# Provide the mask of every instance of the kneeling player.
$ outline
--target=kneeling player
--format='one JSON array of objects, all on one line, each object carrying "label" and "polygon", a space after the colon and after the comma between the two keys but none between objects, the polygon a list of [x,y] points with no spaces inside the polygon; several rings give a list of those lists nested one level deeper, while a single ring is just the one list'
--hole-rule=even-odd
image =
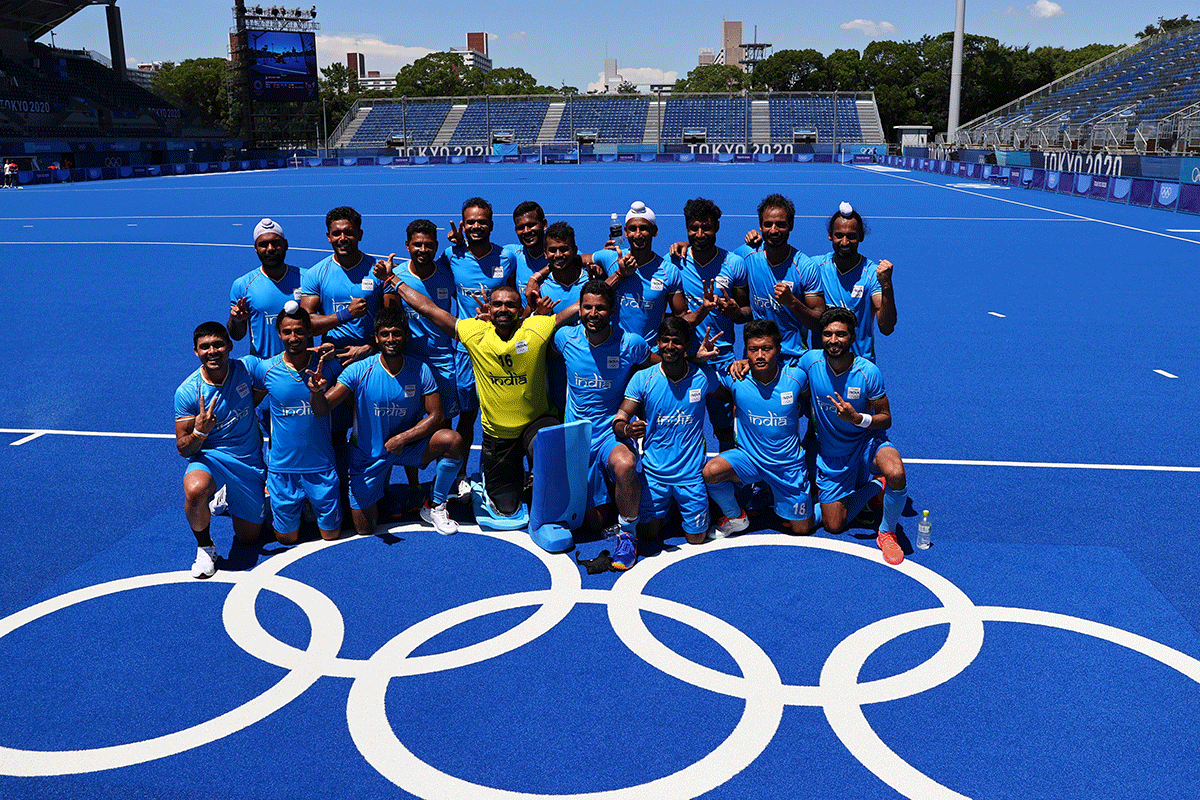
[{"label": "kneeling player", "polygon": [[737,447],[720,453],[704,466],[703,474],[709,492],[724,513],[715,528],[714,537],[719,538],[747,529],[749,522],[746,513],[738,505],[733,484],[765,482],[772,488],[776,513],[795,534],[808,534],[814,530],[808,488],[809,482],[801,441],[802,400],[808,395],[808,378],[798,367],[781,365],[779,357],[782,335],[773,321],[757,319],[746,323],[743,336],[750,372],[746,378],[737,380],[722,372],[717,375],[722,387],[717,398],[731,399],[736,411]]},{"label": "kneeling player", "polygon": [[258,391],[266,391],[272,420],[270,459],[267,481],[277,542],[294,545],[298,539],[303,502],[307,499],[315,512],[321,538],[333,541],[339,537],[342,521],[334,450],[331,440],[330,418],[327,414],[315,415],[326,406],[323,389],[337,372],[326,360],[332,353],[332,345],[319,360],[309,351],[312,343],[310,314],[293,301],[289,301],[276,318],[275,328],[286,350],[273,358],[246,360]]},{"label": "kneeling player", "polygon": [[895,565],[903,562],[904,552],[895,537],[895,528],[907,498],[905,469],[899,453],[884,433],[891,425],[890,408],[881,373],[874,363],[852,353],[857,318],[850,310],[832,306],[822,314],[819,325],[822,343],[822,350],[811,350],[800,359],[800,366],[808,377],[818,437],[818,484],[823,524],[832,533],[840,533],[878,488],[871,480],[872,476],[882,474],[886,479],[882,516],[877,541],[887,563]]},{"label": "kneeling player", "polygon": [[254,409],[261,395],[253,390],[252,378],[243,362],[228,358],[233,346],[226,328],[218,322],[204,322],[194,330],[194,350],[201,366],[181,384],[175,395],[175,433],[178,453],[190,461],[184,477],[185,513],[198,545],[198,552],[192,568],[192,577],[207,578],[215,574],[218,557],[210,532],[211,514],[208,501],[222,485],[227,487],[227,499],[236,539],[241,544],[253,544],[258,540],[265,515],[265,470],[262,457],[262,437]]},{"label": "kneeling player", "polygon": [[[672,500],[680,507],[685,537],[690,544],[701,544],[706,540],[709,528],[708,498],[702,475],[705,455],[704,428],[706,417],[706,397],[718,388],[717,379],[709,368],[695,366],[687,361],[687,351],[692,342],[692,327],[680,317],[667,317],[659,326],[657,340],[661,364],[635,373],[631,379],[613,424],[613,432],[619,439],[644,437],[643,467],[647,487],[642,496],[638,536],[649,539],[658,537]],[[635,542],[619,539],[612,565],[617,568],[622,546],[635,547]],[[635,549],[623,568],[631,567],[636,558]]]},{"label": "kneeling player", "polygon": [[[378,519],[377,503],[384,497],[393,465],[424,467],[432,460],[439,459],[429,501],[421,509],[422,518],[433,525],[440,534],[455,534],[458,525],[447,515],[446,498],[466,454],[462,437],[453,430],[440,428],[444,418],[438,388],[429,366],[403,354],[410,333],[404,310],[385,307],[375,319],[375,339],[379,355],[352,364],[339,375],[336,383],[324,393],[328,405],[318,413],[326,413],[348,398],[353,397],[355,415],[348,470],[351,512],[356,531],[362,535],[373,533]],[[322,377],[316,374],[310,379],[318,387],[322,386]]]}]

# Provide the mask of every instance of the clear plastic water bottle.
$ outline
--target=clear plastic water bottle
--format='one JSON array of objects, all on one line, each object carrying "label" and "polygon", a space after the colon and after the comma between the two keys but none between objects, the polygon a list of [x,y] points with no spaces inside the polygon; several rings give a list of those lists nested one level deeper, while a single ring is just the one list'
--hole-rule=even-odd
[{"label": "clear plastic water bottle", "polygon": [[610,219],[609,238],[618,249],[621,256],[629,253],[629,244],[623,233],[623,227],[620,221],[617,213],[612,213]]},{"label": "clear plastic water bottle", "polygon": [[930,512],[924,509],[918,524],[918,530],[916,544],[917,549],[928,549],[931,545],[931,523],[929,517]]}]

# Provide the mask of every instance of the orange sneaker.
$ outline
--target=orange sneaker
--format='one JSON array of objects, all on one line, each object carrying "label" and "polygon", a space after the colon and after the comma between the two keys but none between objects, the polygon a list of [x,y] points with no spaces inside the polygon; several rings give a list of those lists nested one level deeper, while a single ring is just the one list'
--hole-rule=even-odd
[{"label": "orange sneaker", "polygon": [[897,541],[894,533],[890,531],[884,531],[880,530],[877,536],[877,544],[883,553],[884,561],[891,565],[898,565],[903,562],[905,556],[903,550]]}]

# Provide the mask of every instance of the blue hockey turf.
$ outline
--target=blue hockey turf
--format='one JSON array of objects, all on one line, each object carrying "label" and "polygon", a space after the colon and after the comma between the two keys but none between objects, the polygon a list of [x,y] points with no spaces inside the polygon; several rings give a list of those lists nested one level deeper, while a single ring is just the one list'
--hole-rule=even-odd
[{"label": "blue hockey turf", "polygon": [[[569,795],[621,798],[1194,798],[1200,795],[1200,651],[1194,511],[1200,468],[1188,414],[1200,367],[1192,332],[1200,295],[1189,266],[1200,254],[1200,218],[902,170],[823,165],[600,164],[342,168],[245,172],[26,188],[0,195],[10,319],[0,391],[0,502],[0,796],[11,798],[512,798]],[[334,205],[354,205],[363,215],[366,253],[403,253],[404,226],[422,216],[446,229],[467,196],[483,195],[496,206],[495,243],[514,242],[509,210],[528,198],[575,227],[581,250],[600,248],[612,213],[641,198],[659,215],[658,253],[683,236],[684,200],[709,196],[724,210],[718,242],[732,249],[755,223],[758,200],[776,190],[797,203],[793,245],[810,254],[829,250],[823,223],[844,199],[869,222],[863,254],[894,261],[899,325],[876,343],[910,487],[902,540],[915,539],[915,512],[931,509],[934,546],[887,567],[869,530],[784,536],[768,513],[745,535],[691,547],[676,533],[624,574],[589,575],[574,562],[611,546],[588,540],[568,554],[546,554],[522,531],[439,535],[414,517],[382,526],[377,536],[232,551],[228,517],[212,525],[224,568],[203,583],[187,574],[196,549],[182,512],[183,462],[173,450],[172,392],[196,366],[190,331],[203,319],[226,320],[230,282],[257,264],[250,241],[254,223],[268,215],[286,227],[290,263],[308,267],[328,254],[322,217]]]}]

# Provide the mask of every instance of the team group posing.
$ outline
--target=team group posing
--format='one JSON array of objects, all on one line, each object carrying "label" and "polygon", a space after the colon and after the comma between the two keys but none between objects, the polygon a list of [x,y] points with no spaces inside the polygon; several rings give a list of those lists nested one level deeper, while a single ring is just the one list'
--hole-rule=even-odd
[{"label": "team group posing", "polygon": [[[286,263],[288,242],[279,223],[264,218],[253,231],[260,266],[232,283],[228,323],[204,322],[193,333],[200,366],[175,392],[176,444],[187,463],[184,510],[198,545],[193,576],[214,575],[218,556],[210,535],[211,499],[223,487],[237,543],[257,543],[269,505],[277,541],[295,544],[306,500],[323,539],[339,538],[346,506],[358,534],[373,533],[393,466],[406,466],[410,485],[417,485],[417,470],[435,462],[434,479],[420,516],[443,535],[457,531],[445,503],[470,493],[464,470],[478,415],[482,414],[481,471],[490,513],[501,517],[518,513],[537,431],[561,421],[590,420],[588,530],[617,529],[612,568],[629,569],[637,560],[637,540],[657,538],[674,500],[688,543],[744,531],[750,523],[734,489],[750,504],[772,495],[776,513],[792,533],[841,532],[883,488],[878,542],[887,563],[899,564],[905,556],[894,531],[907,497],[903,462],[885,434],[892,421],[882,376],[875,364],[874,333],[891,334],[896,322],[891,263],[870,261],[857,252],[866,232],[861,215],[845,202],[827,221],[831,253],[809,258],[788,243],[796,214],[790,199],[772,193],[758,205],[759,225],[734,252],[716,246],[721,210],[700,197],[684,205],[687,241],[673,244],[667,257],[655,254],[656,214],[641,201],[630,206],[620,240],[593,254],[578,254],[573,228],[564,222],[548,224],[538,203],[524,201],[512,212],[518,244],[492,245],[493,209],[483,198],[468,198],[440,256],[435,223],[419,218],[406,227],[407,261],[365,255],[361,215],[345,206],[325,215],[331,255],[305,271]],[[709,460],[703,433],[708,416],[721,452]],[[250,335],[250,356],[231,359],[232,342]],[[735,325],[743,325],[744,359],[734,354]],[[812,502],[809,459],[815,450],[817,503]],[[722,511],[716,526],[709,523],[709,497]],[[269,429],[270,453],[264,460],[260,424]]]}]

